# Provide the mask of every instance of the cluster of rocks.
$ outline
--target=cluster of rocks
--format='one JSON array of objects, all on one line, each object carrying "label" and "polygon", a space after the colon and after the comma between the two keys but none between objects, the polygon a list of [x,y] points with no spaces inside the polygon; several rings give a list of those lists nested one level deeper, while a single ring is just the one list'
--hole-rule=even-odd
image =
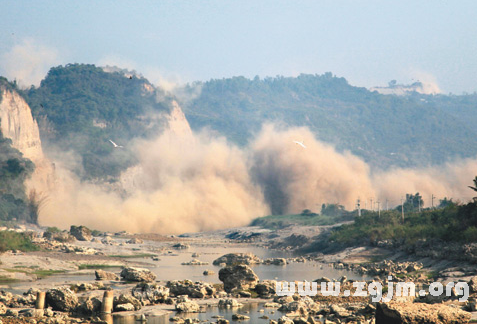
[{"label": "cluster of rocks", "polygon": [[187,262],[180,263],[183,265],[194,265],[192,266],[201,265],[206,265],[210,264],[208,262],[204,262],[197,259],[192,259],[191,261]]},{"label": "cluster of rocks", "polygon": [[417,271],[423,269],[423,264],[419,262],[395,262],[391,260],[383,260],[383,261],[376,263],[353,264],[346,263],[342,263],[338,262],[331,265],[336,269],[344,269],[353,271],[371,276],[378,276],[382,277],[390,275],[396,277],[396,275],[406,275]]},{"label": "cluster of rocks", "polygon": [[384,240],[373,242],[373,245],[384,248],[403,251],[421,258],[426,258],[450,260],[464,261],[472,263],[477,263],[477,243],[469,243],[447,242],[437,239],[421,239],[411,244],[402,239],[397,240]]},{"label": "cluster of rocks", "polygon": [[261,264],[268,265],[273,265],[284,266],[292,262],[306,262],[307,259],[303,257],[287,259],[283,258],[269,258],[262,260],[257,256],[251,253],[231,253],[222,256],[219,258],[213,261],[213,265],[220,266],[228,266],[240,264],[251,265]]},{"label": "cluster of rocks", "polygon": [[177,296],[187,296],[191,298],[203,298],[207,296],[211,296],[216,293],[216,289],[210,284],[201,281],[193,282],[190,280],[172,280],[167,283],[166,286],[169,290],[172,295]]}]

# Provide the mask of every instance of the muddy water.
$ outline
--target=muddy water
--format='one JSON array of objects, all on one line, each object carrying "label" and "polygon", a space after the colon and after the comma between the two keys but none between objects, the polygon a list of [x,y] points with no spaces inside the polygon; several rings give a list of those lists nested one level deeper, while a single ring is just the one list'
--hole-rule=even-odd
[{"label": "muddy water", "polygon": [[[251,304],[247,304],[240,308],[226,309],[215,307],[210,307],[203,313],[169,314],[160,316],[148,315],[146,317],[148,324],[160,324],[173,323],[169,319],[175,316],[183,318],[189,318],[198,319],[202,322],[215,322],[219,316],[228,320],[232,323],[237,322],[232,320],[233,314],[242,314],[251,318],[245,323],[268,323],[270,319],[277,320],[285,314],[274,309],[268,309],[263,307],[263,303],[255,303]],[[140,323],[139,316],[135,315],[123,316],[116,314],[109,320],[115,324],[127,324]],[[269,319],[263,318],[265,315]]]},{"label": "muddy water", "polygon": [[[212,265],[213,260],[227,253],[254,253],[261,259],[282,257],[283,258],[294,257],[291,253],[250,246],[225,244],[212,246],[203,244],[195,244],[186,250],[176,250],[172,249],[166,250],[158,256],[160,261],[153,261],[151,257],[132,259],[127,260],[140,262],[142,267],[148,268],[157,275],[157,280],[164,282],[177,279],[188,279],[194,281],[202,281],[219,284],[218,273],[221,267]],[[333,279],[337,279],[343,275],[351,279],[360,280],[366,278],[358,274],[344,270],[337,270],[324,263],[316,262],[294,262],[285,266],[267,265],[255,265],[251,267],[261,280],[265,279],[288,280],[286,281],[304,280],[311,281],[324,276]],[[95,280],[94,271],[90,270],[83,273],[66,273],[53,275],[33,283],[25,282],[18,282],[2,285],[3,289],[16,293],[27,291],[30,287],[35,286],[41,289],[66,284],[72,284],[86,282],[91,282]],[[210,264],[198,266],[182,265],[182,263],[191,261],[193,258]],[[204,276],[203,273],[206,269],[215,271],[215,275]],[[119,273],[121,268],[106,268],[106,271]],[[198,253],[198,257],[192,257],[192,253]],[[131,245],[131,248],[138,249]]]},{"label": "muddy water", "polygon": [[[187,250],[172,250],[168,253],[159,256],[160,261],[147,260],[151,265],[147,267],[157,275],[158,280],[165,281],[177,279],[189,279],[193,281],[199,281],[199,280],[215,283],[220,282],[217,274],[221,267],[212,265],[212,262],[219,257],[227,253],[255,253],[260,259],[273,258],[284,258],[293,257],[292,254],[282,251],[275,251],[257,247],[229,246],[209,247],[211,246],[193,246]],[[293,281],[296,280],[306,280],[310,281],[324,276],[337,279],[344,275],[351,279],[363,279],[363,276],[344,270],[337,270],[330,267],[326,264],[318,262],[294,262],[285,266],[265,265],[253,265],[252,269],[257,274],[260,279],[273,279]],[[192,259],[197,259],[203,262],[208,262],[208,265],[195,266],[181,265],[181,263],[192,261]],[[207,269],[215,271],[216,274],[211,276],[204,276],[203,271]],[[199,257],[193,258],[192,253],[198,253]]]}]

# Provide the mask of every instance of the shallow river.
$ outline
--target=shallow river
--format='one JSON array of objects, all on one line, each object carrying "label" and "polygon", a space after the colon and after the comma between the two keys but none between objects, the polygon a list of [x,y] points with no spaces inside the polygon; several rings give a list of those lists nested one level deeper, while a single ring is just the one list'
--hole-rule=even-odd
[{"label": "shallow river", "polygon": [[[283,258],[294,257],[289,252],[269,250],[264,248],[240,245],[233,245],[227,244],[214,246],[199,244],[193,244],[188,250],[179,250],[169,249],[159,255],[159,261],[153,261],[151,257],[132,259],[127,260],[146,263],[140,266],[148,268],[157,275],[157,280],[163,282],[176,279],[189,279],[193,281],[203,281],[213,283],[219,283],[218,274],[220,267],[212,265],[213,260],[227,253],[241,253],[250,252],[256,254],[260,259],[283,257]],[[311,281],[324,276],[333,279],[337,279],[344,275],[351,279],[368,279],[358,274],[344,270],[335,270],[322,262],[295,262],[285,266],[267,265],[256,265],[251,267],[261,280],[266,279],[272,279],[292,281],[299,280]],[[273,310],[264,309],[264,313],[258,311],[264,307],[257,304],[251,304],[239,309],[230,310],[208,307],[206,313],[178,315],[206,320],[213,320],[212,315],[220,315],[229,320],[234,313],[240,313],[251,317],[250,323],[261,322],[269,322],[258,318],[265,315],[272,319],[276,319],[284,315],[277,311],[272,314]],[[90,270],[87,274],[57,274],[37,281],[33,285],[47,289],[53,286],[86,282],[94,282],[95,276]],[[11,283],[7,290],[17,293],[26,292],[33,284],[26,282]],[[126,317],[114,314],[114,323],[137,323],[133,315]],[[196,266],[181,265],[181,263],[191,261],[193,252],[200,255],[194,259],[209,263],[208,265]],[[173,315],[163,316],[148,316],[148,323],[169,323],[169,317]],[[215,275],[204,276],[203,271],[207,269],[215,271]],[[107,268],[104,270],[120,273],[120,268]],[[116,288],[121,288],[119,283]]]}]

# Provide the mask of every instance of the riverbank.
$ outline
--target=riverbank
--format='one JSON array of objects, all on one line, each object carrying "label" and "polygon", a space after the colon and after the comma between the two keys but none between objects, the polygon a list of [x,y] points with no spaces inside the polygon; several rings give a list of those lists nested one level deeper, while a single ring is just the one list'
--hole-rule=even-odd
[{"label": "riverbank", "polygon": [[[368,286],[374,281],[386,287],[389,283],[388,276],[392,275],[397,280],[411,281],[426,288],[433,280],[446,284],[451,281],[477,283],[477,274],[471,264],[457,263],[453,260],[439,260],[414,256],[382,247],[365,247],[349,248],[334,254],[311,253],[306,255],[294,254],[292,250],[298,250],[301,242],[307,245],[332,227],[292,227],[274,231],[251,227],[246,227],[206,233],[185,234],[178,237],[150,234],[134,235],[126,233],[100,233],[83,241],[66,237],[72,233],[46,235],[38,228],[32,238],[42,250],[30,252],[9,251],[1,255],[0,274],[1,281],[0,312],[3,323],[18,322],[72,323],[77,322],[112,323],[131,323],[143,316],[151,323],[166,323],[171,317],[179,323],[199,321],[225,323],[241,316],[250,317],[251,322],[269,322],[288,323],[286,318],[297,323],[317,321],[374,323],[379,316],[388,316],[390,312],[387,306],[372,302],[369,297],[324,296],[306,297],[302,296],[278,297],[275,289],[276,281],[312,281],[341,283],[340,294],[349,289],[354,292],[352,282],[363,281]],[[252,285],[226,291],[219,272],[228,266],[212,262],[227,253],[238,254],[249,252],[257,255],[248,266],[257,278]],[[475,311],[475,291],[471,290],[469,301],[459,302],[456,294],[435,299],[416,296],[398,300],[406,303],[405,309],[419,311],[419,304],[438,303],[428,314],[443,312],[461,318],[463,323],[470,319],[471,313],[453,313],[453,311]],[[60,288],[69,289],[77,298],[74,308],[61,310],[50,305],[41,318],[34,311],[37,290],[47,292]],[[144,283],[135,283],[120,277],[124,268],[145,268],[155,277],[145,288]],[[113,290],[115,301],[112,316],[100,316],[104,291]],[[245,306],[222,309],[218,307],[219,301],[232,300]],[[97,280],[95,272],[100,269],[112,273],[114,278]],[[180,303],[192,303],[193,313],[181,311],[177,308]],[[233,279],[238,282],[244,279],[239,276]],[[245,262],[233,261],[229,266]],[[144,288],[148,293],[137,293]]]}]

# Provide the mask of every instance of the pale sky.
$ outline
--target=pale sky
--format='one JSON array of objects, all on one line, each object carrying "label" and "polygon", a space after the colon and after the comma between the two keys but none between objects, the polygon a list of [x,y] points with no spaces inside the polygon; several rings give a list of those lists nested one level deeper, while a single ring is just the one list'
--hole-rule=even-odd
[{"label": "pale sky", "polygon": [[39,83],[50,67],[72,63],[89,63],[99,65],[116,65],[123,68],[136,69],[158,86],[242,75],[251,78],[281,75],[295,76],[301,73],[320,74],[329,71],[348,80],[352,85],[368,87],[385,85],[393,79],[406,84],[418,80],[436,83],[443,92],[458,94],[477,91],[477,1],[404,1],[343,1],[251,0],[183,1],[179,0],[163,1],[85,1],[44,1],[0,0],[0,74],[25,85]]}]

